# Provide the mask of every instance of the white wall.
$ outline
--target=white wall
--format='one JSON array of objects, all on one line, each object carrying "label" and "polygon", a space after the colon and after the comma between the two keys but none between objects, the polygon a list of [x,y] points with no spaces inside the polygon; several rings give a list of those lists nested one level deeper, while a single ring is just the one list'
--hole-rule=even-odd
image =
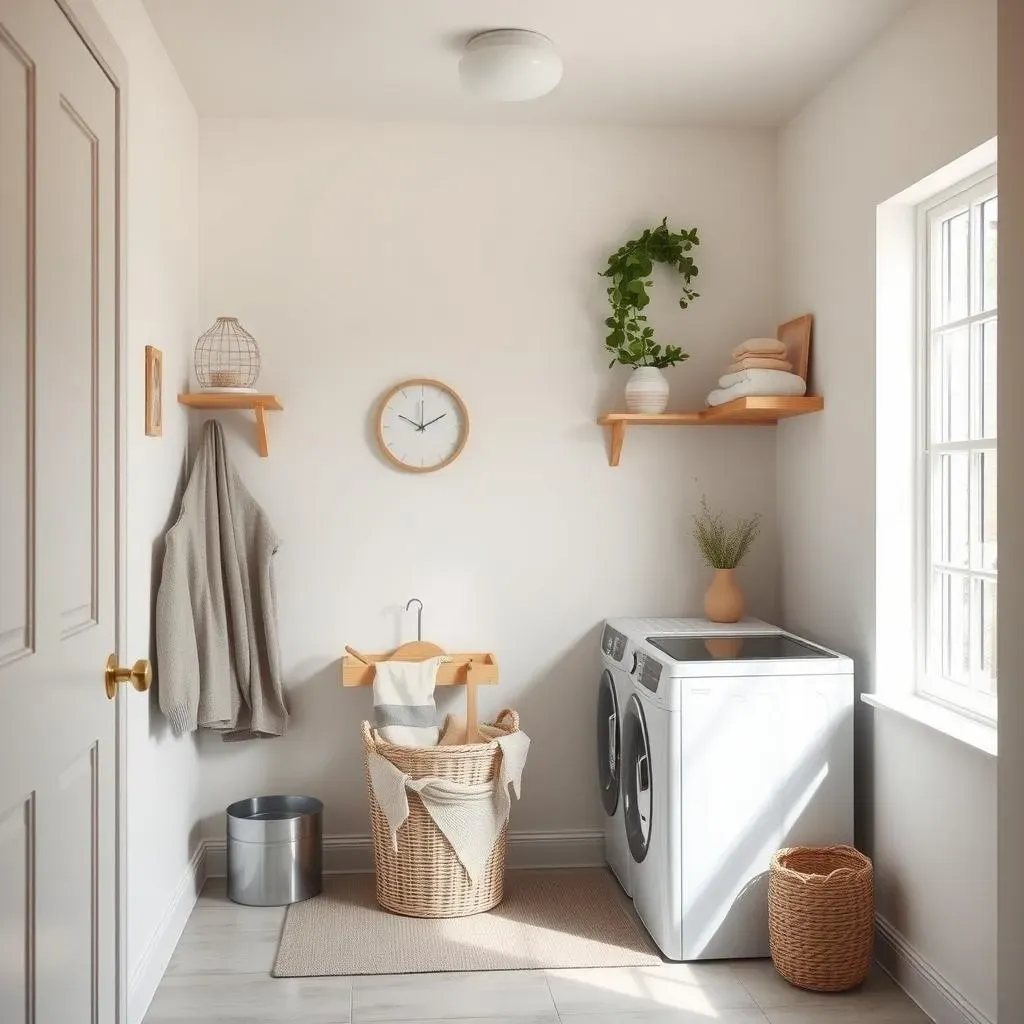
[{"label": "white wall", "polygon": [[[875,683],[875,230],[877,205],[996,134],[995,0],[922,0],[805,108],[781,134],[780,159],[784,268],[782,314],[815,313],[816,329],[812,358],[816,388],[826,397],[826,413],[781,426],[778,450],[782,613],[787,624],[855,655],[863,690]],[[994,1019],[996,998],[996,865],[995,760],[922,727],[861,706],[858,719],[858,773],[859,838],[874,854],[878,876],[878,909],[918,952],[978,1009]]]},{"label": "white wall", "polygon": [[[1024,618],[1024,479],[1018,469],[1001,477],[999,493],[1000,551],[1000,620],[1012,626],[1000,630],[998,651],[1000,678],[998,795],[999,828],[999,1021],[1006,1022],[1024,1020],[1024,878],[1021,867],[1024,838],[1024,659],[1024,632],[1018,627]],[[1017,0],[999,0],[1000,269],[999,434],[1004,450],[1019,452],[1024,441],[1024,406],[1019,397],[1020,382],[1024,379],[1024,295],[1019,285],[1024,278],[1024,122],[1020,116],[1024,99],[1024,63],[1020,58],[1024,44],[1024,6]]]},{"label": "white wall", "polygon": [[[776,174],[774,134],[766,131],[648,131],[202,120],[200,133],[201,319],[237,314],[262,345],[262,388],[280,394],[286,410],[271,417],[270,459],[256,458],[247,419],[226,417],[238,466],[284,540],[277,561],[283,661],[295,724],[286,738],[241,746],[202,736],[204,832],[221,836],[224,805],[238,796],[278,790],[308,791],[325,797],[327,833],[367,834],[358,725],[370,709],[370,692],[340,689],[337,663],[345,643],[373,652],[410,638],[411,620],[399,635],[399,609],[414,595],[425,600],[424,635],[453,649],[494,649],[502,662],[502,683],[480,695],[483,713],[514,704],[534,741],[522,805],[513,812],[517,830],[589,829],[603,823],[593,779],[593,714],[599,623],[605,615],[697,612],[708,580],[688,538],[689,518],[702,493],[734,514],[763,511],[766,529],[742,575],[754,614],[774,616],[776,571],[774,431],[755,428],[635,430],[628,435],[619,469],[609,468],[597,413],[620,406],[626,370],[606,370],[602,266],[613,247],[663,217],[701,229],[699,301],[681,314],[668,275],[658,277],[654,323],[662,341],[682,342],[694,357],[671,374],[676,408],[701,401],[738,340],[772,331],[776,322]],[[399,473],[377,455],[371,415],[387,386],[418,374],[447,380],[467,402],[472,424],[468,447],[453,467],[425,477]]]},{"label": "white wall", "polygon": [[[139,0],[97,0],[97,6],[128,63],[127,236],[127,552],[127,660],[153,655],[150,614],[165,530],[174,507],[187,443],[187,420],[174,398],[187,378],[187,359],[196,324],[197,278],[197,117]],[[174,740],[157,708],[155,690],[148,696],[128,696],[128,967],[131,1013],[137,1020],[151,993],[139,991],[152,981],[151,958],[163,955],[150,944],[161,938],[165,915],[186,876],[190,856],[197,846],[196,809],[198,759],[193,739]],[[144,436],[144,348],[149,343],[164,352],[164,437]]]}]

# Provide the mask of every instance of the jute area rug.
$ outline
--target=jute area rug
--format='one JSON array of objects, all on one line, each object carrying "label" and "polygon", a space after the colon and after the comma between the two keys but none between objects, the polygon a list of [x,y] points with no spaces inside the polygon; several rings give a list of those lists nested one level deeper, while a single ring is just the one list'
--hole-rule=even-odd
[{"label": "jute area rug", "polygon": [[289,906],[273,971],[274,977],[292,977],[658,965],[662,960],[610,872],[603,869],[516,871],[507,873],[504,901],[491,912],[455,919],[422,919],[399,916],[382,910],[375,901],[373,875],[328,875],[321,896]]}]

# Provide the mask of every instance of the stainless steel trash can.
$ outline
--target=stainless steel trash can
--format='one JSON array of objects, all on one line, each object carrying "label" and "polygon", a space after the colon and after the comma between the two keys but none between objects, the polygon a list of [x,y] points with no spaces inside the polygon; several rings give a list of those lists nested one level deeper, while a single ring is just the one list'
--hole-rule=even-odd
[{"label": "stainless steel trash can", "polygon": [[254,906],[280,906],[305,900],[320,893],[322,886],[322,802],[314,797],[277,795],[255,797],[235,802],[227,808],[227,858],[228,896],[233,902]]}]

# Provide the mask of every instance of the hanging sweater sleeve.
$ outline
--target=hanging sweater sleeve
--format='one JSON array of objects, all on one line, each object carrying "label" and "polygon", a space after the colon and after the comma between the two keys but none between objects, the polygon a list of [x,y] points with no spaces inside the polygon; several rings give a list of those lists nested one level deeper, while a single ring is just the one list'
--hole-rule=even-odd
[{"label": "hanging sweater sleeve", "polygon": [[200,691],[200,668],[191,593],[182,552],[178,550],[183,538],[173,528],[168,534],[162,577],[157,596],[156,609],[157,688],[160,708],[170,723],[174,733],[178,735],[196,731]]}]

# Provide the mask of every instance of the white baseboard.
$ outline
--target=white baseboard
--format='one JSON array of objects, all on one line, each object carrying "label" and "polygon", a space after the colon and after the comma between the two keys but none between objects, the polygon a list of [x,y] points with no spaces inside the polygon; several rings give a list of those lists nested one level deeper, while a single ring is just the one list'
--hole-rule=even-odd
[{"label": "white baseboard", "polygon": [[993,1024],[992,1020],[976,1007],[912,946],[886,919],[879,915],[876,919],[877,932],[876,959],[883,968],[937,1024]]},{"label": "white baseboard", "polygon": [[[555,832],[511,832],[508,866],[512,868],[543,868],[600,866],[604,864],[604,830],[574,830]],[[373,871],[372,849],[369,835],[356,836],[323,836],[323,869],[325,874],[367,872]],[[207,877],[222,877],[226,875],[226,840],[208,838],[203,841]]]},{"label": "white baseboard", "polygon": [[206,879],[206,845],[200,840],[190,859],[189,864],[169,902],[166,910],[129,981],[128,998],[128,1024],[141,1024],[159,984],[162,979]]},{"label": "white baseboard", "polygon": [[510,832],[508,867],[515,868],[597,867],[605,865],[604,848],[605,834],[603,830],[577,830],[553,832]]}]

